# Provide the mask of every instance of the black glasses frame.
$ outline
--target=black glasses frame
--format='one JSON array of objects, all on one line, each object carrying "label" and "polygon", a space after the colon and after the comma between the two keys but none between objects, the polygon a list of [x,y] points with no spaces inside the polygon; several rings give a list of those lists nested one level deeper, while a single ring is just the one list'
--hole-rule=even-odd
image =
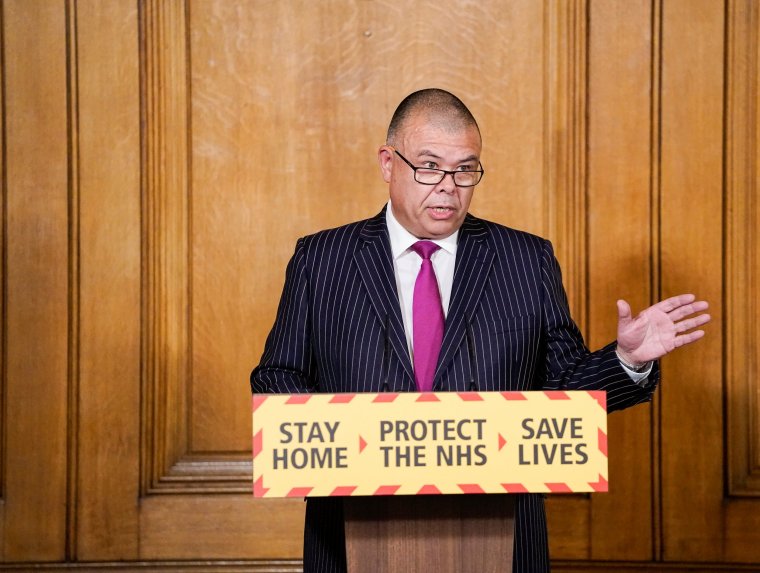
[{"label": "black glasses frame", "polygon": [[[397,150],[393,147],[393,151],[413,170],[415,181],[421,184],[428,185],[438,185],[445,179],[446,175],[450,174],[456,186],[461,187],[473,187],[480,183],[485,172],[480,161],[479,164],[482,169],[476,170],[451,171],[432,168],[418,167],[414,165],[408,160]],[[419,181],[417,177],[417,171],[421,169],[427,171],[437,172],[441,173],[441,177],[436,183],[431,183]],[[457,182],[456,175],[461,173],[478,173],[481,175],[475,183],[468,185],[462,185]]]}]

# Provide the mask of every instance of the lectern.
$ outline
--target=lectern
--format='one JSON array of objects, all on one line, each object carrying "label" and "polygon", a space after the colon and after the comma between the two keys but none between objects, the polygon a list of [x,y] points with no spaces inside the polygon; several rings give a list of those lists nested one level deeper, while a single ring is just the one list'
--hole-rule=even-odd
[{"label": "lectern", "polygon": [[256,497],[333,497],[342,499],[348,568],[351,573],[393,572],[472,573],[512,571],[516,494],[537,493],[607,492],[606,396],[604,392],[537,391],[533,392],[461,392],[259,395],[253,396],[253,492]]},{"label": "lectern", "polygon": [[514,496],[505,494],[478,494],[474,495],[432,495],[412,496],[344,497],[344,511],[348,573],[392,573],[418,571],[429,571],[437,573],[463,573],[512,572],[514,521]]}]

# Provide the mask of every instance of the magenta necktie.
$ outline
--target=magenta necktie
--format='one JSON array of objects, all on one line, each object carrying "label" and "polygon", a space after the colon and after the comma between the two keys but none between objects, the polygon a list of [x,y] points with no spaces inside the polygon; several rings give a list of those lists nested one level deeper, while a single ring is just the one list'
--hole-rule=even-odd
[{"label": "magenta necktie", "polygon": [[423,259],[421,267],[415,283],[413,301],[413,340],[414,370],[418,391],[430,391],[433,387],[433,379],[443,338],[444,326],[444,318],[441,299],[435,274],[430,256],[441,247],[429,241],[419,241],[411,247]]}]

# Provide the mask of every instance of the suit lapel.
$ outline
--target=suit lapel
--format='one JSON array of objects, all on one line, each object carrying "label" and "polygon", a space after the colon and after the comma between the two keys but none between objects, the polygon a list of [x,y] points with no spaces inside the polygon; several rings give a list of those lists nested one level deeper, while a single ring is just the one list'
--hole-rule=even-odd
[{"label": "suit lapel", "polygon": [[487,242],[488,232],[485,226],[480,220],[468,215],[461,228],[458,243],[451,299],[446,320],[443,342],[434,379],[434,389],[439,390],[440,378],[462,344],[466,333],[467,324],[475,312],[492,266],[495,254]]},{"label": "suit lapel", "polygon": [[408,352],[401,314],[385,217],[385,208],[379,215],[367,221],[360,234],[361,243],[354,256],[358,270],[372,305],[382,324],[387,326],[386,336],[390,346],[402,365],[407,377],[403,382],[390,380],[391,389],[398,391],[415,387],[413,369]]}]

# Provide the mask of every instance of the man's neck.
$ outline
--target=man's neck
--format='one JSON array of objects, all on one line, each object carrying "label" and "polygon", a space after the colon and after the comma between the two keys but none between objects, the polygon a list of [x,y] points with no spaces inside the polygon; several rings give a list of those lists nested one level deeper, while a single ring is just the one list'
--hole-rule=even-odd
[{"label": "man's neck", "polygon": [[[423,239],[412,234],[395,218],[392,208],[392,203],[389,201],[386,208],[386,221],[389,233],[392,255],[394,259],[406,251],[416,242]],[[459,229],[447,237],[440,239],[428,239],[437,244],[443,249],[456,256],[457,244]]]}]

